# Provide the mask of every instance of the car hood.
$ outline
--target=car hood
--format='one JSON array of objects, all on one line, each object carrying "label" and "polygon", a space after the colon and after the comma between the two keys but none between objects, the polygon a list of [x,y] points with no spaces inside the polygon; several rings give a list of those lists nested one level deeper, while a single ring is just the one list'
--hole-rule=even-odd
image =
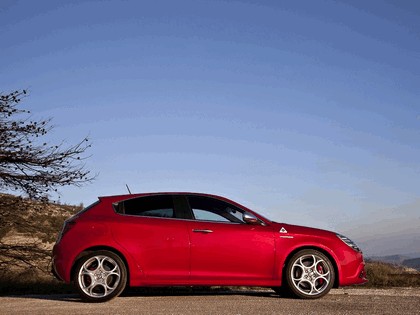
[{"label": "car hood", "polygon": [[290,224],[285,223],[273,222],[273,228],[279,232],[279,233],[287,235],[302,235],[315,236],[313,235],[324,237],[328,237],[335,236],[335,233],[331,231],[315,228],[309,227]]}]

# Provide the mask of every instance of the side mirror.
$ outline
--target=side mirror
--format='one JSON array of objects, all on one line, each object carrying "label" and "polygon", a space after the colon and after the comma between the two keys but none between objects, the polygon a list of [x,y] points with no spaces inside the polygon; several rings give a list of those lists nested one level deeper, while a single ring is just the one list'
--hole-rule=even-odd
[{"label": "side mirror", "polygon": [[250,213],[243,213],[243,221],[248,224],[254,225],[258,224],[258,225],[260,224],[260,220],[252,214]]}]

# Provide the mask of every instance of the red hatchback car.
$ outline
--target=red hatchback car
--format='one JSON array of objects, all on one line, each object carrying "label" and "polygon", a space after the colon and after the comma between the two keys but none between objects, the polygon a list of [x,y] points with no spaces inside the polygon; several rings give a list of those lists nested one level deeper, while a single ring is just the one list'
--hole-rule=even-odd
[{"label": "red hatchback car", "polygon": [[271,221],[241,205],[225,198],[213,195],[192,193],[152,193],[142,194],[100,197],[99,201],[88,207],[66,221],[53,250],[53,273],[61,280],[74,283],[83,300],[95,302],[103,302],[119,295],[126,286],[252,286],[271,287],[277,292],[287,292],[297,297],[310,299],[322,297],[333,287],[366,283],[363,257],[359,248],[349,239],[333,232]]}]

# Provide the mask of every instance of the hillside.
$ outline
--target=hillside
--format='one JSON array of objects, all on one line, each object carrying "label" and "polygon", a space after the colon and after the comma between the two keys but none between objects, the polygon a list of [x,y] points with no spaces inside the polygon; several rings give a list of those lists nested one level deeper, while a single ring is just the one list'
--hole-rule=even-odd
[{"label": "hillside", "polygon": [[415,258],[413,259],[407,259],[402,262],[402,265],[405,266],[415,269],[419,271],[420,271],[420,258]]},{"label": "hillside", "polygon": [[50,277],[49,270],[49,265],[51,254],[51,250],[56,238],[62,227],[63,221],[81,209],[81,207],[34,201],[10,195],[0,194],[0,277],[1,281],[0,286],[8,285],[8,280],[12,281],[11,276],[20,279],[25,277],[25,275]]},{"label": "hillside", "polygon": [[369,260],[383,262],[387,263],[400,265],[405,260],[410,258],[410,257],[402,255],[390,255],[388,256],[375,256],[369,257]]},{"label": "hillside", "polygon": [[367,259],[368,261],[377,262],[381,262],[398,266],[408,268],[414,269],[418,271],[420,271],[420,258],[410,258],[409,256],[399,255],[392,255],[388,256],[376,256],[368,257]]}]

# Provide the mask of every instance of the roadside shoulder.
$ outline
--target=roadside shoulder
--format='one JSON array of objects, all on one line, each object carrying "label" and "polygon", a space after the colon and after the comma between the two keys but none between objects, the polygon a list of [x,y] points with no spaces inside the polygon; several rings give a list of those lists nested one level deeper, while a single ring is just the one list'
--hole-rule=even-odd
[{"label": "roadside shoulder", "polygon": [[329,294],[338,295],[347,295],[358,296],[365,295],[386,296],[413,296],[420,297],[420,287],[401,287],[379,288],[356,288],[348,287],[346,288],[340,288],[331,290]]}]

